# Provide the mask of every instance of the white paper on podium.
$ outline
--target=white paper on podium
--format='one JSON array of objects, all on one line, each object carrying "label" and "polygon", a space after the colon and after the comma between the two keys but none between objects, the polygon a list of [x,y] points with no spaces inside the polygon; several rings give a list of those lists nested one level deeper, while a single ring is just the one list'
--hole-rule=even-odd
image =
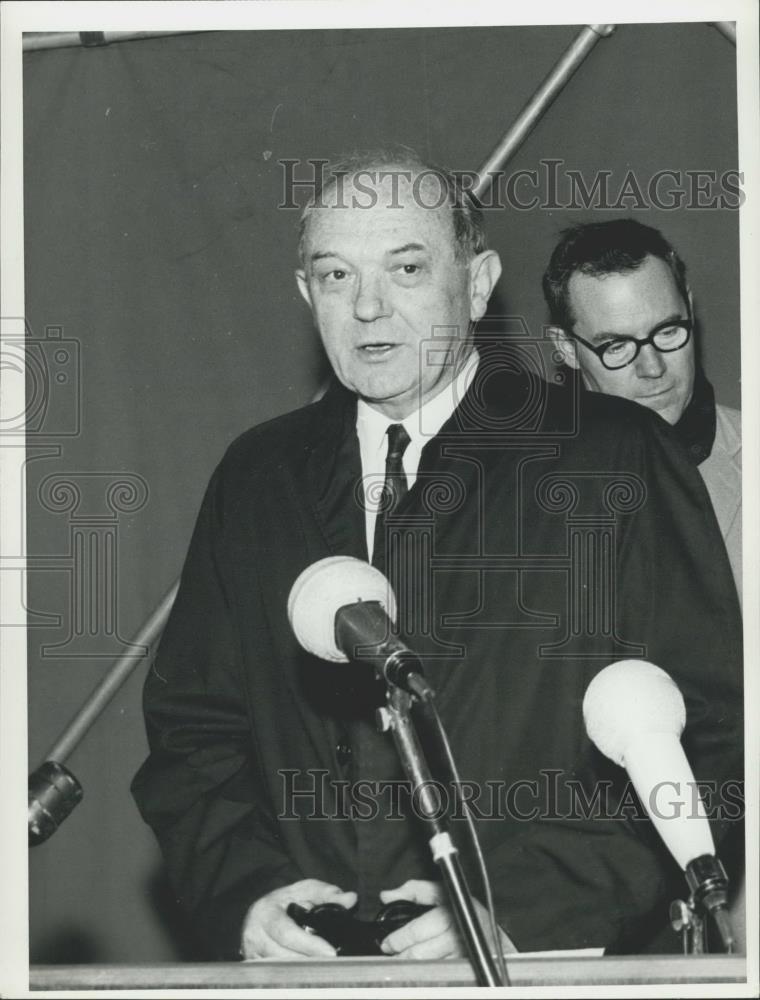
[{"label": "white paper on podium", "polygon": [[524,952],[510,953],[504,956],[510,960],[524,958],[558,958],[571,957],[575,958],[580,957],[602,957],[604,954],[604,947],[598,948],[564,949],[559,950]]}]

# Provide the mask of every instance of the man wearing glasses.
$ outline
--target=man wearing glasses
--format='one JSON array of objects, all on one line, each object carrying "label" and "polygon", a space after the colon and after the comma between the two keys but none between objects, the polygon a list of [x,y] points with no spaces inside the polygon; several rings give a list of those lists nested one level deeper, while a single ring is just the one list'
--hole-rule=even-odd
[{"label": "man wearing glasses", "polygon": [[715,404],[713,390],[695,356],[693,304],[683,261],[659,231],[629,219],[581,225],[566,230],[553,252],[542,282],[551,318],[550,334],[566,365],[579,371],[586,389],[627,398],[655,411],[672,426],[700,472],[707,487],[728,552],[737,588],[741,595],[741,436],[739,411]]}]

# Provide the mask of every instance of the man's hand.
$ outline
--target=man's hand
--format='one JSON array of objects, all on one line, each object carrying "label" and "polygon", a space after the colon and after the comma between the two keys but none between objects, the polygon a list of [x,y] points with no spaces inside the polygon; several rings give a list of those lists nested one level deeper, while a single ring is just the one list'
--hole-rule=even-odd
[{"label": "man's hand", "polygon": [[[398,888],[380,892],[382,903],[403,899],[422,904],[433,905],[433,909],[414,919],[385,938],[381,946],[383,952],[404,958],[432,960],[466,955],[466,946],[459,933],[454,915],[446,904],[443,887],[434,882],[419,880],[409,880]],[[475,909],[489,946],[491,941],[488,912],[478,901],[473,900]],[[515,952],[516,949],[504,931],[499,927],[500,940],[503,952]]]},{"label": "man's hand", "polygon": [[290,902],[295,902],[308,909],[323,903],[335,903],[351,909],[357,901],[356,892],[344,892],[338,887],[316,879],[305,879],[269,893],[258,900],[251,906],[244,921],[241,950],[244,959],[326,957],[335,957],[336,950],[323,939],[304,930],[287,915],[286,910]]}]

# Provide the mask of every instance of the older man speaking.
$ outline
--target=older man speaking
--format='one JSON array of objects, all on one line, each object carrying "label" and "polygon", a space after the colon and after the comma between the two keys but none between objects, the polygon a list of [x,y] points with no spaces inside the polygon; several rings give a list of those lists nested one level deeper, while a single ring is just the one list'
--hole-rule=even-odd
[{"label": "older man speaking", "polygon": [[[389,732],[378,732],[373,715],[385,692],[368,667],[327,663],[299,646],[287,620],[288,593],[304,569],[326,556],[347,555],[381,564],[397,590],[402,638],[423,660],[475,815],[505,949],[640,948],[666,919],[670,892],[680,890],[680,873],[625,795],[624,772],[603,760],[585,735],[580,706],[586,685],[611,660],[643,655],[668,670],[684,694],[688,718],[684,737],[697,778],[723,787],[741,776],[741,662],[739,612],[721,536],[698,476],[664,426],[647,411],[601,395],[579,401],[476,351],[473,334],[500,273],[499,258],[486,244],[481,215],[453,176],[407,152],[354,157],[334,168],[304,213],[297,279],[338,380],[321,401],[249,431],[232,444],[209,484],[186,561],[178,597],[144,692],[150,755],[132,786],[142,812],[158,834],[174,889],[208,955],[290,959],[335,954],[329,943],[297,926],[289,904],[355,906],[361,919],[373,918],[380,905],[401,898],[433,907],[384,939],[383,951],[411,959],[438,959],[463,952],[413,800],[400,794],[404,779]],[[378,509],[377,482],[393,483],[394,509]],[[468,852],[462,849],[476,895],[481,895]],[[287,341],[286,329],[251,332]],[[589,539],[580,549],[568,543],[568,532]]]}]

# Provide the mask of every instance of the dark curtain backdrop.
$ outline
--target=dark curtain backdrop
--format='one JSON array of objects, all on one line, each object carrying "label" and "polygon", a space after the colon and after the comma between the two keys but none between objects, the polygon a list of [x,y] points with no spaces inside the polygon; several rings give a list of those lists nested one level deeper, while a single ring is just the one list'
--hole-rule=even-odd
[{"label": "dark curtain backdrop", "polygon": [[[308,402],[326,371],[315,336],[293,280],[298,213],[276,208],[282,199],[282,159],[328,158],[348,148],[401,141],[458,169],[478,167],[579,28],[577,27],[209,33],[25,55],[25,216],[27,316],[45,400],[36,413],[27,466],[30,633],[29,680],[30,764],[36,763],[178,574],[203,489],[224,448],[242,429]],[[31,961],[161,961],[187,955],[153,838],[136,813],[127,787],[146,750],[140,704],[142,663],[68,763],[86,788],[84,801],[49,842],[30,853]],[[613,192],[632,168],[644,183],[660,169],[726,171],[737,168],[735,49],[713,29],[697,25],[624,26],[598,46],[508,168],[539,169],[541,159],[561,159],[591,185],[596,170],[611,170]],[[560,228],[579,219],[629,214],[662,228],[687,260],[703,330],[705,365],[721,402],[739,405],[738,217],[732,209],[599,211],[504,209],[487,213],[492,244],[504,258],[504,276],[493,312],[522,317],[536,338],[545,319],[539,279]]]}]

